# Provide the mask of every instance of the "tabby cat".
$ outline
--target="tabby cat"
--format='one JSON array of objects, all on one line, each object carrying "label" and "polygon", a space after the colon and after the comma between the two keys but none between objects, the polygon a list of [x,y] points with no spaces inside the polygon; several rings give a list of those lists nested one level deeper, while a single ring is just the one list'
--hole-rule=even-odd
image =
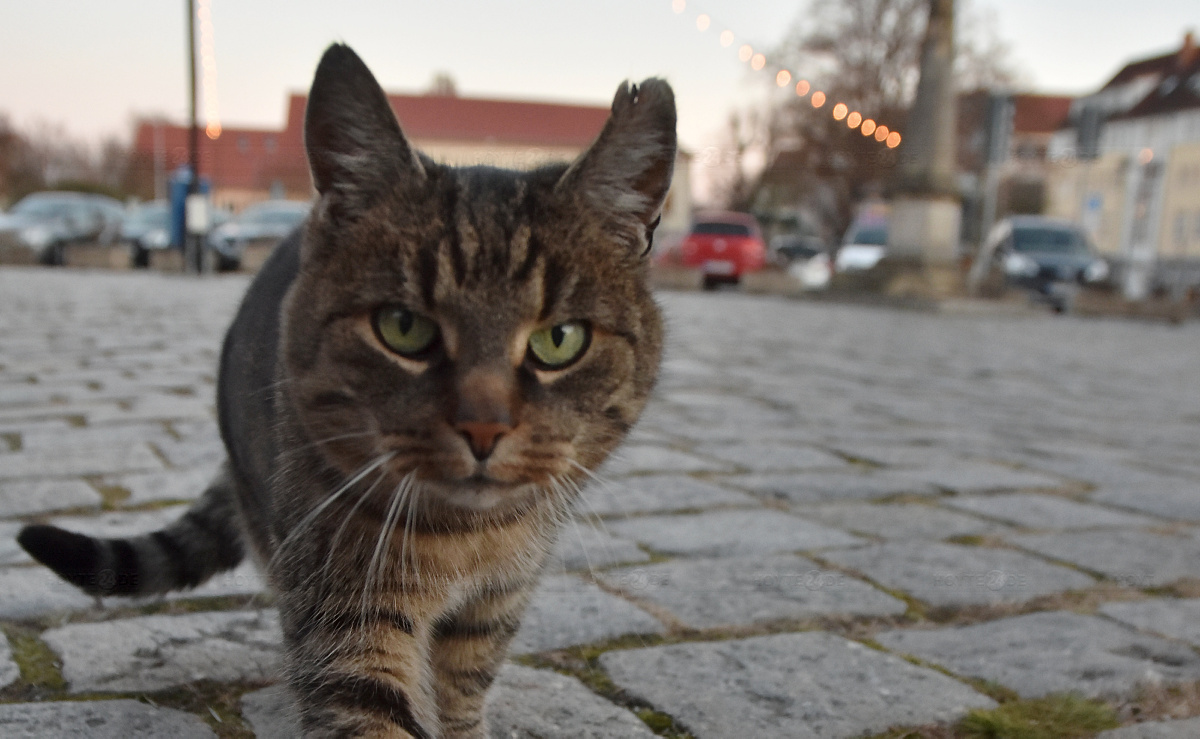
[{"label": "tabby cat", "polygon": [[287,676],[306,733],[313,736],[485,737],[484,700],[579,487],[635,424],[656,378],[663,339],[660,314],[646,285],[647,252],[670,183],[676,148],[674,94],[659,78],[618,88],[606,126],[576,162],[524,172],[440,165],[411,148],[370,70],[347,46],[334,45],[318,65],[306,112],[305,145],[318,198],[304,227],[280,244],[253,282],[226,337],[220,363],[217,410],[229,460],[196,504],[177,523],[144,537],[101,540],[46,526],[26,526],[18,540],[33,556],[88,593],[138,595],[189,587],[238,564],[247,548],[267,570],[282,616]]}]

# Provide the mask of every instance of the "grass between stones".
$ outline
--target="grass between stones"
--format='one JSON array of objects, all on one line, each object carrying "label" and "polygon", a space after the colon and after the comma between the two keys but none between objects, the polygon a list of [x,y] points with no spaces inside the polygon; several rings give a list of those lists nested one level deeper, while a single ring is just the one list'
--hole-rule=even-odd
[{"label": "grass between stones", "polygon": [[0,691],[0,701],[23,701],[44,699],[49,696],[62,694],[66,690],[67,684],[61,672],[59,658],[39,637],[39,631],[29,626],[6,624],[3,630],[11,646],[13,660],[19,668],[20,676],[17,682]]},{"label": "grass between stones", "polygon": [[120,504],[131,497],[131,491],[121,486],[108,484],[103,483],[99,478],[85,478],[98,492],[101,497],[101,509],[105,511],[115,511],[120,508]]},{"label": "grass between stones", "polygon": [[1104,702],[1087,699],[1071,694],[1010,702],[990,710],[973,710],[956,727],[963,739],[1083,739],[1103,730],[1121,726],[1115,710]]},{"label": "grass between stones", "polygon": [[12,452],[20,452],[22,448],[22,439],[20,433],[4,433],[0,435],[0,443],[8,446],[8,450]]},{"label": "grass between stones", "polygon": [[616,704],[626,708],[639,717],[656,735],[672,739],[695,739],[689,730],[675,719],[627,693],[614,683],[599,663],[599,656],[608,651],[655,646],[678,641],[657,635],[627,635],[595,645],[581,646],[534,655],[519,656],[513,661],[535,668],[548,669],[577,678],[595,693]]},{"label": "grass between stones", "polygon": [[254,733],[241,717],[240,702],[242,694],[267,686],[267,684],[227,684],[204,680],[171,689],[137,697],[153,705],[172,708],[197,715],[208,724],[220,739],[253,739]]},{"label": "grass between stones", "polygon": [[1119,727],[1121,723],[1114,708],[1103,701],[1086,699],[1073,694],[1055,694],[1036,699],[1012,700],[990,710],[975,709],[953,726],[934,726],[897,728],[875,735],[869,739],[1084,739],[1104,730]]}]

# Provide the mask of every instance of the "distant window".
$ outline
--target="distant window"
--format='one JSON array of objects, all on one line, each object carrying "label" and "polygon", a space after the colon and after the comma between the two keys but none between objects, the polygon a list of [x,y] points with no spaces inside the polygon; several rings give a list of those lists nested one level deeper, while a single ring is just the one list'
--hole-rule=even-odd
[{"label": "distant window", "polygon": [[277,142],[274,136],[270,136],[265,138],[264,142],[264,146],[265,150],[269,153],[274,153],[277,148]]},{"label": "distant window", "polygon": [[1176,246],[1182,248],[1186,242],[1186,230],[1185,215],[1182,211],[1175,215],[1173,225],[1174,239]]},{"label": "distant window", "polygon": [[251,146],[248,137],[244,136],[239,136],[237,140],[237,147],[240,153],[245,153],[249,152]]},{"label": "distant window", "polygon": [[1162,81],[1158,89],[1159,96],[1165,96],[1174,90],[1179,84],[1178,76],[1172,75]]},{"label": "distant window", "polygon": [[692,233],[699,234],[721,236],[750,236],[750,230],[747,226],[740,224],[721,222],[698,222],[693,225]]}]

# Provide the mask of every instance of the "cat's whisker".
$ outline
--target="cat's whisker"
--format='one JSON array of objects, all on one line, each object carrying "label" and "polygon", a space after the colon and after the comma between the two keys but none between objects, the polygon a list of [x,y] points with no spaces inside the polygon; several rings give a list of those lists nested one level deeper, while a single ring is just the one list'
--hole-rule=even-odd
[{"label": "cat's whisker", "polygon": [[317,506],[295,527],[277,548],[267,566],[268,572],[272,569],[291,543],[301,534],[306,532],[320,515],[350,490],[369,473],[389,462],[395,454],[387,453],[376,458],[373,462],[369,463]]},{"label": "cat's whisker", "polygon": [[[356,432],[341,434],[310,442],[310,443],[294,447],[292,451],[298,451],[311,449],[334,442],[354,438],[359,438],[373,436],[375,432],[369,431]],[[388,452],[394,456],[396,452]]]},{"label": "cat's whisker", "polygon": [[[414,480],[411,486],[411,490],[407,516],[402,536],[400,556],[401,578],[401,586],[407,585],[407,575],[410,570],[407,565],[408,559],[408,545],[415,527],[415,519],[419,509],[418,500],[420,488]],[[419,566],[414,552],[412,571],[414,578],[413,584],[419,584],[420,580]]]},{"label": "cat's whisker", "polygon": [[364,619],[368,613],[372,592],[379,574],[383,570],[384,563],[381,559],[393,536],[397,520],[412,487],[413,473],[409,473],[402,479],[394,493],[383,524],[380,529],[372,557],[368,565],[363,590],[360,610]]},{"label": "cat's whisker", "polygon": [[338,545],[345,530],[359,509],[371,496],[378,485],[386,475],[386,471],[381,471],[379,475],[371,485],[359,498],[347,513],[334,535],[328,548],[325,560],[319,573],[313,575],[318,584],[330,583],[329,572],[330,564],[337,560]]}]

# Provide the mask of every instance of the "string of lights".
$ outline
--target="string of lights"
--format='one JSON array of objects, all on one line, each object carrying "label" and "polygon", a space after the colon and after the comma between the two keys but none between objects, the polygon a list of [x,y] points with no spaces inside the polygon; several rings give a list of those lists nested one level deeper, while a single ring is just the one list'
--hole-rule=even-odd
[{"label": "string of lights", "polygon": [[202,85],[206,126],[205,132],[210,139],[215,140],[221,135],[222,130],[219,113],[217,87],[217,75],[213,35],[213,25],[211,9],[211,0],[198,0],[196,13],[199,24],[199,37]]},{"label": "string of lights", "polygon": [[[890,148],[896,148],[902,142],[900,133],[870,118],[866,118],[858,111],[853,111],[844,103],[838,102],[832,106],[832,117],[838,121],[844,121],[850,129],[860,131],[863,136],[871,137]],[[828,96],[824,91],[812,89],[812,84],[796,72],[770,64],[775,73],[775,84],[781,88],[792,87],[795,78],[794,91],[799,98],[807,98],[814,109],[822,109],[828,101]],[[738,60],[748,64],[753,71],[758,72],[768,69],[768,60],[764,53],[755,51],[750,43],[742,43],[737,50]],[[695,27],[703,34],[714,25],[713,17],[700,11],[695,18]],[[737,40],[736,34],[727,28],[718,35],[720,46],[727,48],[732,47]],[[687,12],[688,0],[672,0],[672,10],[681,15]]]}]

